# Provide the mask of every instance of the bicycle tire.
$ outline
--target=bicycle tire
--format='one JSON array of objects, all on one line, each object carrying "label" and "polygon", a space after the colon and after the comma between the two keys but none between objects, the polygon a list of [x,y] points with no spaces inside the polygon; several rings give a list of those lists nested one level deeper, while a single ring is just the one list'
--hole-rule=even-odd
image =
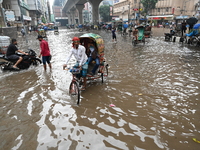
[{"label": "bicycle tire", "polygon": [[188,44],[188,42],[187,37],[184,37],[184,39],[183,43]]},{"label": "bicycle tire", "polygon": [[121,36],[123,36],[123,31],[121,31]]},{"label": "bicycle tire", "polygon": [[103,73],[101,73],[102,84],[103,82],[104,84],[104,76],[108,77],[108,64],[104,66]]},{"label": "bicycle tire", "polygon": [[43,62],[38,58],[35,58],[37,59],[33,60],[32,64],[35,66],[37,66]]},{"label": "bicycle tire", "polygon": [[135,46],[136,46],[136,40],[134,39],[132,39],[132,45]]},{"label": "bicycle tire", "polygon": [[77,82],[76,81],[72,81],[70,84],[69,89],[69,94],[70,96],[75,98],[77,106],[78,104],[79,106],[80,100],[80,90]]},{"label": "bicycle tire", "polygon": [[145,46],[145,37],[143,37],[142,41]]},{"label": "bicycle tire", "polygon": [[191,45],[196,46],[198,45],[198,40],[196,38],[192,38],[191,41]]}]

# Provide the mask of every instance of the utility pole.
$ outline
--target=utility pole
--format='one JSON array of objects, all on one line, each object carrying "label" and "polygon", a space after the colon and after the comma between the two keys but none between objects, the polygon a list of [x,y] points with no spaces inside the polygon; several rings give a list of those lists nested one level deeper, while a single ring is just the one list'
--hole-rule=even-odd
[{"label": "utility pole", "polygon": [[20,9],[21,17],[22,24],[24,29],[25,35],[26,43],[28,43],[26,29],[24,23],[24,21],[22,11],[20,0],[18,0],[18,4]]},{"label": "utility pole", "polygon": [[131,2],[129,0],[128,11],[128,25],[130,21],[130,6]]},{"label": "utility pole", "polygon": [[141,0],[139,2],[139,9],[138,20],[138,24],[140,21],[140,6]]}]

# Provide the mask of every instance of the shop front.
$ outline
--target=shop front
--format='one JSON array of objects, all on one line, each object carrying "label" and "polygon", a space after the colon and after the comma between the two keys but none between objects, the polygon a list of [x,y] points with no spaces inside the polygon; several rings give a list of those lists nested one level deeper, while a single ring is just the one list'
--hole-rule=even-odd
[{"label": "shop front", "polygon": [[23,20],[25,25],[28,25],[31,21],[32,20],[31,17],[23,15]]},{"label": "shop front", "polygon": [[156,16],[147,16],[147,18],[148,22],[153,23],[157,25],[165,23],[172,22],[174,19],[174,15],[160,15]]}]

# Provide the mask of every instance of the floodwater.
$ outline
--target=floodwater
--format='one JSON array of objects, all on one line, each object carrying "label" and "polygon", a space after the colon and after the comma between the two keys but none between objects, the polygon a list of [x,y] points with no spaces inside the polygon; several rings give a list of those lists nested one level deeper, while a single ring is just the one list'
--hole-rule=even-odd
[{"label": "floodwater", "polygon": [[[199,149],[199,143],[193,141],[193,137],[200,141],[200,120],[199,116],[200,110],[200,51],[195,47],[183,45],[179,43],[165,42],[163,37],[153,37],[147,40],[145,45],[139,44],[135,47],[132,46],[130,37],[123,37],[117,35],[118,43],[112,43],[111,38],[111,34],[103,31],[94,31],[102,36],[105,42],[105,53],[106,61],[109,65],[109,75],[104,84],[99,81],[88,83],[87,90],[81,93],[81,103],[79,107],[69,98],[68,89],[71,79],[71,75],[67,70],[61,70],[71,46],[71,37],[83,34],[77,31],[62,29],[59,35],[55,35],[50,31],[48,34],[48,40],[52,55],[52,72],[48,70],[44,73],[42,65],[18,72],[1,72],[0,77],[0,134],[0,149],[3,150],[36,150],[123,150],[195,150]],[[29,47],[39,52],[39,44],[35,37],[29,39]],[[19,42],[19,47],[23,47],[27,43]],[[70,62],[72,66],[76,62],[72,58]],[[113,103],[116,107],[109,107]]]}]

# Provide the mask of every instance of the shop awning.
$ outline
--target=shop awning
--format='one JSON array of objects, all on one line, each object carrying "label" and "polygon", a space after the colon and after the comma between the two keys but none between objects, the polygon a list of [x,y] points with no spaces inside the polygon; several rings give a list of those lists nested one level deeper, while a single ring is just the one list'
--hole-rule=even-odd
[{"label": "shop awning", "polygon": [[156,16],[147,16],[147,19],[155,20],[168,19],[173,19],[174,17],[174,15],[160,15]]},{"label": "shop awning", "polygon": [[177,16],[176,19],[188,19],[190,17],[186,16]]}]

